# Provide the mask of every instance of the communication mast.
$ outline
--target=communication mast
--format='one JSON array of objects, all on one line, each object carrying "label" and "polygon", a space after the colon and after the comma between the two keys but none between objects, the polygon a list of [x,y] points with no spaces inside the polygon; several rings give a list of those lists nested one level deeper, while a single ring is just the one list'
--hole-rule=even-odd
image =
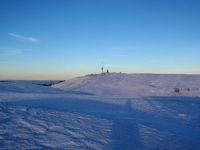
[{"label": "communication mast", "polygon": [[102,75],[103,73],[103,61],[102,63]]}]

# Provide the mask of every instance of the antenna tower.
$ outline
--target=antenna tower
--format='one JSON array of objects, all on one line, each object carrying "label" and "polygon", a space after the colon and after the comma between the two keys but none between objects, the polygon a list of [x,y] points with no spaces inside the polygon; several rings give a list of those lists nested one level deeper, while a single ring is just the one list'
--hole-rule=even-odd
[{"label": "antenna tower", "polygon": [[102,63],[102,74],[103,72],[103,61]]}]

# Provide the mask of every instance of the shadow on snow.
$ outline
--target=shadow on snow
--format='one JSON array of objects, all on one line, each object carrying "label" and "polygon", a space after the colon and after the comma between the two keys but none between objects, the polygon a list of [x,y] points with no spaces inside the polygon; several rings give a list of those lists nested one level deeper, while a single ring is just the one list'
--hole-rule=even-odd
[{"label": "shadow on snow", "polygon": [[[169,121],[169,122],[162,118],[164,116],[158,117],[154,117],[154,115],[147,114],[131,107],[133,99],[127,99],[124,105],[113,104],[90,99],[86,100],[85,99],[69,98],[62,98],[54,99],[56,98],[48,99],[34,100],[26,100],[9,102],[10,104],[15,105],[27,107],[32,107],[50,109],[54,109],[62,111],[81,113],[91,115],[113,121],[112,131],[111,134],[111,138],[113,142],[112,149],[144,149],[139,128],[138,129],[138,124],[140,124],[152,127],[163,132],[169,132],[173,134],[187,138],[190,136],[189,140],[194,141],[199,149],[199,144],[198,140],[200,137],[199,129],[190,130],[188,127],[183,125],[179,128],[179,124],[175,123]],[[199,110],[199,104],[200,98],[170,97],[143,97],[143,99],[152,105],[156,106],[155,102],[164,104],[168,107],[168,104],[166,104],[169,101],[175,101],[179,102],[184,101],[188,102],[188,101],[196,101],[198,105]],[[187,143],[182,142],[183,146],[188,146]],[[157,145],[154,145],[153,149],[158,148]],[[76,94],[87,94],[89,93],[83,93],[80,92]],[[175,132],[178,128],[181,132]],[[169,148],[175,148],[173,144]],[[169,147],[171,143],[167,143]],[[199,115],[198,117],[198,123],[199,121]]]}]

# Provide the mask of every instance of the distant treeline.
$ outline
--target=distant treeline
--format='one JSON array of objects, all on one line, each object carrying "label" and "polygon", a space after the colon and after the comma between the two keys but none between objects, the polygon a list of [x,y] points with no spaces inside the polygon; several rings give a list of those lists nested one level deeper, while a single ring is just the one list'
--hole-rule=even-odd
[{"label": "distant treeline", "polygon": [[51,86],[57,84],[58,84],[65,81],[66,80],[62,80],[58,82],[53,84],[49,83],[51,84],[39,84],[37,85],[47,86]]}]

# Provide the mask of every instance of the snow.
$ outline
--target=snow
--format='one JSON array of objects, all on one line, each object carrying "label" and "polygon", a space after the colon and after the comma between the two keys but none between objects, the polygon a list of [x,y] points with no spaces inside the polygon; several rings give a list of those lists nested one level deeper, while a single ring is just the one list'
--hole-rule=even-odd
[{"label": "snow", "polygon": [[[79,77],[48,87],[19,82],[0,82],[0,149],[200,149],[200,75],[178,75],[156,74],[133,74],[111,73],[105,76],[98,75],[96,76],[87,76]],[[183,88],[183,91],[176,93],[173,88]],[[191,87],[191,92],[186,89]]]},{"label": "snow", "polygon": [[[173,96],[174,94],[174,88],[178,87],[183,88],[184,92],[180,93],[180,95],[187,96],[194,96],[192,95],[200,96],[198,88],[200,87],[200,76],[198,75],[169,75],[147,74],[125,74],[113,73],[106,76],[88,76],[76,78],[53,86],[53,87],[62,89],[63,90],[82,91],[90,93],[95,94],[118,96],[122,97],[123,96],[129,97],[142,96]],[[187,88],[191,88],[193,92],[186,92]]]}]

